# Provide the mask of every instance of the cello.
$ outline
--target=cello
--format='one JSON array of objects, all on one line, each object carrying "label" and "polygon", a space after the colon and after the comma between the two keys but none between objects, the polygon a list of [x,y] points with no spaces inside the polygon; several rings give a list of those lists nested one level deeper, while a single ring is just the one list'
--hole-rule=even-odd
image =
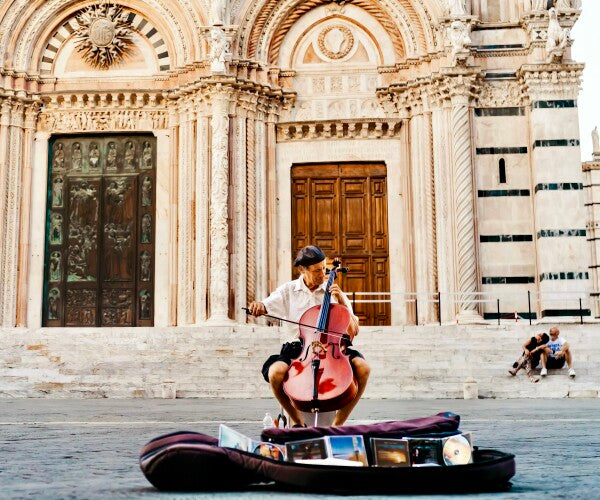
[{"label": "cello", "polygon": [[349,358],[342,350],[342,343],[346,336],[352,340],[348,334],[342,334],[338,332],[346,332],[351,320],[351,313],[345,306],[331,302],[330,288],[336,278],[338,272],[346,272],[346,269],[339,269],[341,262],[336,257],[330,270],[322,304],[314,306],[304,312],[299,321],[300,337],[303,347],[299,356],[293,360],[283,383],[283,389],[293,404],[298,410],[307,412],[332,411],[340,409],[352,401],[357,394],[358,386]]}]

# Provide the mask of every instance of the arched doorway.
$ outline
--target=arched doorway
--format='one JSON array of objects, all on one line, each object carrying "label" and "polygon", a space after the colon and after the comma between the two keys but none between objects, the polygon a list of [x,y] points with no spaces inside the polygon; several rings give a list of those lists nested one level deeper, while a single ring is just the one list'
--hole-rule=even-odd
[{"label": "arched doorway", "polygon": [[43,326],[149,326],[153,324],[155,242],[156,140],[152,135],[135,134],[131,135],[74,135],[53,137],[49,146],[49,159],[43,316]]}]

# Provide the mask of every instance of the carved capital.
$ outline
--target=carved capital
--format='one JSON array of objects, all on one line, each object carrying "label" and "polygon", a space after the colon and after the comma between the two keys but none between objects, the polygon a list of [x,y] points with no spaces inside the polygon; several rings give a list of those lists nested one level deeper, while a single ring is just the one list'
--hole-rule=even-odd
[{"label": "carved capital", "polygon": [[531,101],[554,99],[577,99],[580,89],[582,72],[583,74],[584,64],[555,64],[525,65],[517,72],[517,76],[527,98]]},{"label": "carved capital", "polygon": [[518,107],[524,105],[523,89],[519,82],[514,80],[501,81],[487,82],[482,87],[477,99],[478,106],[483,107]]}]

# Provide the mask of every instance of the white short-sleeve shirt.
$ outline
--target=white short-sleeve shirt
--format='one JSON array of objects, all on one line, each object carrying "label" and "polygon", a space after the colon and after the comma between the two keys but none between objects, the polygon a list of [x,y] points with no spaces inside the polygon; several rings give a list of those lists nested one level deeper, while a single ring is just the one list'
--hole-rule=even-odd
[{"label": "white short-sleeve shirt", "polygon": [[[277,288],[271,295],[262,301],[266,308],[269,315],[280,317],[292,321],[298,322],[305,311],[316,305],[321,305],[324,298],[326,286],[326,282],[322,283],[318,288],[312,291],[307,287],[302,276],[297,279],[286,283]],[[342,293],[343,298],[342,303],[352,312],[351,302],[346,295]],[[337,300],[332,296],[332,302],[337,303]]]}]

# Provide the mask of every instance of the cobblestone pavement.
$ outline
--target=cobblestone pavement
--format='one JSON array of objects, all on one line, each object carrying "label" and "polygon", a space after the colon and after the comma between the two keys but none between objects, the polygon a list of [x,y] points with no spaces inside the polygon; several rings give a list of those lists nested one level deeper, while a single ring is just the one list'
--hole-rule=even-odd
[{"label": "cobblestone pavement", "polygon": [[[304,499],[313,495],[265,492],[189,495],[160,494],[146,480],[139,469],[137,461],[139,449],[151,438],[176,430],[193,430],[216,435],[219,423],[226,423],[249,435],[258,435],[265,411],[277,412],[272,400],[83,400],[1,399],[0,404],[0,498],[225,498],[229,499],[278,498]],[[600,430],[600,400],[433,400],[427,401],[363,400],[352,416],[357,420],[382,420],[420,417],[443,411],[452,411],[462,416],[461,429],[473,431],[475,444],[516,454],[517,471],[511,492],[469,496],[469,498],[536,499],[543,498],[600,498]],[[314,498],[337,498],[314,494]]]}]

